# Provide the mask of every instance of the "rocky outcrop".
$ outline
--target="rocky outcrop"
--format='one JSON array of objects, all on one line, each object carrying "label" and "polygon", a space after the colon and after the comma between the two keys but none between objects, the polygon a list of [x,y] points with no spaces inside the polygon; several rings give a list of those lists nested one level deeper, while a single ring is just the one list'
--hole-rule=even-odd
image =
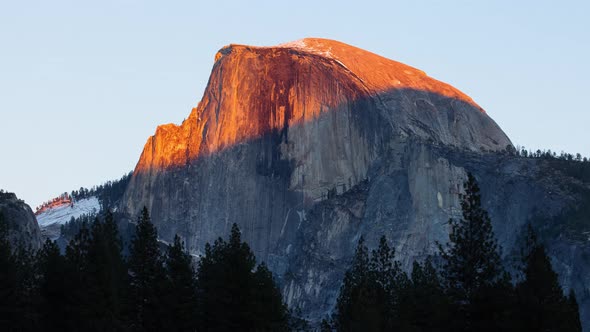
[{"label": "rocky outcrop", "polygon": [[[199,254],[206,243],[228,233],[232,223],[237,223],[259,259],[267,262],[279,281],[289,306],[299,308],[309,319],[318,320],[331,310],[343,275],[358,239],[363,234],[372,246],[382,234],[390,239],[404,265],[434,252],[436,241],[445,242],[448,237],[448,219],[460,215],[458,196],[467,172],[473,172],[481,184],[485,207],[490,211],[497,235],[508,259],[518,245],[522,225],[539,215],[557,216],[582,199],[576,192],[562,189],[561,183],[580,182],[569,177],[548,176],[555,168],[543,166],[540,161],[513,157],[503,152],[511,143],[507,136],[473,100],[453,87],[429,77],[422,71],[339,42],[321,39],[306,39],[274,47],[228,46],[219,50],[203,99],[182,124],[160,126],[147,142],[121,203],[120,211],[133,219],[143,206],[147,206],[163,240],[170,240],[178,233],[193,253]],[[556,239],[552,258],[563,263],[559,270],[565,288],[575,287],[583,307],[584,317],[589,318],[587,274],[580,258],[588,251],[586,242],[570,244],[568,236]]]},{"label": "rocky outcrop", "polygon": [[0,212],[8,226],[9,235],[9,239],[13,246],[21,246],[25,248],[36,250],[40,248],[42,243],[41,237],[41,233],[34,214],[30,206],[20,199],[13,193],[0,192]]}]

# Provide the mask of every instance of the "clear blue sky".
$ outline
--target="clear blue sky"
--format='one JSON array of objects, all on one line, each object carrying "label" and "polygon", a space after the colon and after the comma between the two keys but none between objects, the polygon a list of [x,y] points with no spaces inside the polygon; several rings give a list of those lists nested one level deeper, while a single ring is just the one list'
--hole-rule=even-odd
[{"label": "clear blue sky", "polygon": [[137,0],[97,1],[21,1],[0,1],[0,188],[15,192],[33,206],[62,192],[116,178],[133,169],[145,142],[159,124],[182,121],[201,98],[217,50],[228,43],[272,45],[306,37],[324,37],[342,41],[422,69],[431,76],[451,84],[473,97],[499,124],[516,144],[590,155],[590,108],[586,99],[590,89],[590,6],[588,1],[328,1],[141,1]]}]

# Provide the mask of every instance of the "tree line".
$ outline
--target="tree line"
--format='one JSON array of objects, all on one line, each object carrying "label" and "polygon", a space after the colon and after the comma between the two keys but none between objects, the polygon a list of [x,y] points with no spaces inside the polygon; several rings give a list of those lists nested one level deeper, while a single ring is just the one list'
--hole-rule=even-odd
[{"label": "tree line", "polygon": [[535,233],[529,224],[526,240],[521,251],[521,267],[514,281],[502,265],[499,247],[495,238],[489,216],[481,206],[479,188],[473,176],[469,174],[461,197],[462,219],[450,221],[449,241],[446,245],[438,244],[439,254],[428,258],[422,262],[414,262],[410,275],[403,271],[385,237],[381,238],[378,248],[370,252],[361,237],[351,267],[346,273],[337,302],[334,315],[322,322],[321,331],[581,331],[578,305],[573,289],[565,296],[544,247],[537,239]]},{"label": "tree line", "polygon": [[108,181],[100,185],[94,186],[89,189],[81,186],[78,190],[73,190],[69,193],[65,192],[54,198],[43,203],[34,210],[38,213],[48,208],[57,203],[72,204],[76,201],[93,197],[97,198],[101,207],[101,209],[105,211],[114,206],[123,195],[131,178],[132,172],[126,174],[119,179],[118,180]]},{"label": "tree line", "polygon": [[48,240],[37,253],[20,248],[12,248],[8,240],[6,224],[0,215],[0,330],[5,331],[265,331],[287,331],[289,314],[271,273],[263,263],[257,265],[255,257],[248,245],[241,240],[240,230],[234,223],[227,241],[220,238],[211,245],[206,245],[204,254],[195,266],[193,259],[178,236],[165,249],[157,239],[157,230],[150,221],[148,211],[144,208],[136,224],[135,238],[131,241],[128,258],[122,255],[122,244],[113,216],[109,213],[101,220],[97,218],[92,224],[84,223],[62,254],[57,244]]},{"label": "tree line", "polygon": [[[298,331],[310,329],[305,321],[296,319],[285,305],[271,273],[263,262],[258,265],[249,245],[242,241],[238,227],[234,224],[227,240],[220,238],[206,248],[196,264],[177,235],[170,246],[157,241],[157,232],[145,207],[137,220],[128,255],[124,257],[120,235],[112,214],[108,213],[102,219],[76,224],[75,232],[63,254],[55,242],[47,241],[36,254],[21,248],[12,248],[7,238],[7,230],[0,214],[0,331]],[[323,331],[581,331],[578,305],[573,290],[565,296],[545,250],[530,226],[521,251],[521,267],[514,279],[504,268],[489,216],[482,207],[479,189],[474,177],[469,173],[461,198],[462,218],[450,221],[449,242],[438,245],[439,253],[414,264],[409,274],[405,272],[386,238],[382,237],[377,248],[370,251],[361,236],[351,265],[345,275],[333,313],[318,326]]]},{"label": "tree line", "polygon": [[574,154],[562,151],[558,154],[550,149],[543,150],[539,149],[535,150],[529,150],[523,146],[516,146],[508,145],[505,150],[506,153],[513,156],[528,158],[553,159],[568,161],[582,162],[586,163],[589,162],[588,157],[583,156],[579,153]]}]

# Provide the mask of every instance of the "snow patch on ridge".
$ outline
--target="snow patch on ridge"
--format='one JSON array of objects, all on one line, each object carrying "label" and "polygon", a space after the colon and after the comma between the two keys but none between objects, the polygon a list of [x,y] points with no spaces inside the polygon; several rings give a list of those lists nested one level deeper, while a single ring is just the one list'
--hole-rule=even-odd
[{"label": "snow patch on ridge", "polygon": [[92,214],[97,213],[100,209],[100,205],[97,197],[94,196],[89,198],[75,201],[70,205],[64,205],[48,209],[42,212],[36,216],[39,227],[44,228],[56,224],[60,225],[69,222],[72,217],[77,218],[84,214]]},{"label": "snow patch on ridge", "polygon": [[335,59],[331,52],[331,46],[327,49],[321,49],[315,48],[306,43],[304,39],[294,41],[280,44],[275,47],[282,48],[290,48],[294,49],[308,52],[314,54],[323,56],[331,59]]},{"label": "snow patch on ridge", "polygon": [[280,44],[274,47],[281,48],[288,48],[297,50],[324,57],[332,60],[336,62],[348,70],[350,69],[339,59],[332,53],[332,46],[322,45],[326,47],[320,48],[314,47],[307,43],[306,44],[306,39],[301,39],[294,41]]}]

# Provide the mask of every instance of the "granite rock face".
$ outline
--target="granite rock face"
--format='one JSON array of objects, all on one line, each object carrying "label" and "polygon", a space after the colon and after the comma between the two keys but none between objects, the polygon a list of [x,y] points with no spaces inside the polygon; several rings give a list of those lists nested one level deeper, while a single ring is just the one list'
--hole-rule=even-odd
[{"label": "granite rock face", "polygon": [[[581,202],[578,194],[562,188],[561,182],[580,182],[567,176],[552,176],[554,168],[544,166],[540,161],[513,157],[503,152],[513,144],[491,118],[470,98],[453,87],[429,77],[422,71],[340,42],[322,39],[306,39],[274,47],[228,46],[219,50],[203,99],[181,125],[161,125],[148,140],[120,205],[120,211],[134,219],[142,207],[147,206],[163,240],[169,241],[178,233],[193,253],[200,254],[205,244],[229,233],[232,223],[237,223],[260,261],[265,261],[277,277],[289,306],[300,308],[304,315],[314,321],[321,319],[332,309],[342,279],[360,235],[364,235],[369,245],[375,245],[382,234],[389,238],[404,266],[435,251],[436,243],[448,240],[448,219],[460,215],[458,195],[468,172],[472,172],[480,182],[485,206],[489,211],[507,260],[518,245],[523,225],[539,214],[554,216]],[[588,244],[562,238],[552,239],[552,259],[564,263],[557,269],[566,288],[575,287],[586,319],[590,316],[588,272],[582,257],[589,253]]]},{"label": "granite rock face", "polygon": [[409,270],[413,261],[437,253],[436,243],[446,243],[448,239],[448,218],[459,218],[461,213],[458,195],[468,172],[472,172],[480,183],[483,207],[489,212],[506,267],[513,273],[523,241],[527,223],[531,222],[546,245],[554,267],[566,292],[572,287],[576,292],[580,306],[583,324],[586,331],[590,320],[590,242],[588,238],[590,223],[575,226],[568,222],[567,212],[590,203],[590,181],[581,181],[576,177],[565,174],[562,167],[543,160],[518,158],[503,154],[469,152],[417,142],[402,143],[405,154],[396,154],[394,149],[371,168],[367,181],[340,195],[317,204],[306,213],[306,220],[300,225],[295,243],[283,246],[283,252],[288,258],[283,270],[278,269],[286,300],[291,306],[298,307],[314,321],[318,321],[330,313],[336,300],[343,275],[353,255],[358,239],[364,235],[368,247],[376,247],[380,236],[386,234],[404,268]]},{"label": "granite rock face", "polygon": [[239,224],[259,257],[266,260],[275,253],[276,245],[290,239],[309,208],[335,194],[341,194],[367,178],[369,169],[392,144],[409,138],[471,151],[503,150],[511,142],[492,119],[467,96],[447,84],[434,80],[419,70],[339,42],[320,39],[306,39],[301,41],[274,47],[255,47],[232,45],[219,50],[203,99],[180,126],[170,124],[159,127],[146,144],[123,200],[122,209],[132,215],[146,205],[164,237],[171,237],[177,232],[185,236],[190,248],[196,251],[228,230],[234,221]]},{"label": "granite rock face", "polygon": [[31,208],[23,201],[17,198],[14,193],[0,192],[0,214],[2,214],[7,224],[9,233],[9,239],[13,246],[21,246],[35,250],[39,250],[42,244],[41,233],[34,214]]}]

